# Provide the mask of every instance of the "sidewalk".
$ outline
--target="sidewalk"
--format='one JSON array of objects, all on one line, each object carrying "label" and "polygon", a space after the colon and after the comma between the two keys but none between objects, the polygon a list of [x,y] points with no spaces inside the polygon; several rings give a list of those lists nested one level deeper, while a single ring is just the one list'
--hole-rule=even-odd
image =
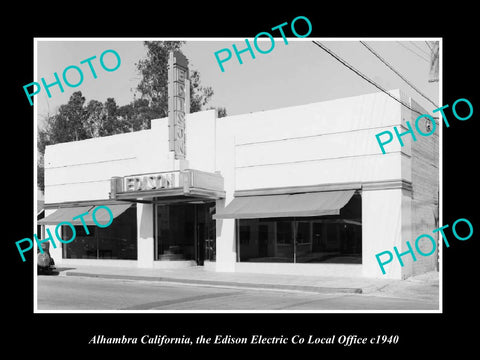
[{"label": "sidewalk", "polygon": [[323,293],[341,293],[372,294],[386,296],[414,298],[438,298],[438,272],[432,272],[404,280],[360,278],[272,274],[244,273],[216,272],[199,267],[176,269],[151,269],[91,266],[81,266],[63,267],[59,266],[57,270],[60,276],[76,276],[128,280],[154,281],[186,284],[193,285],[263,289]]}]

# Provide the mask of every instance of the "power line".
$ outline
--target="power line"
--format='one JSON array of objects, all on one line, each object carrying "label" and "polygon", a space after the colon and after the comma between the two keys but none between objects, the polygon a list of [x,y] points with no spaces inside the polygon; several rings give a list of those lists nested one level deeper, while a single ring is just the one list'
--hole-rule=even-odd
[{"label": "power line", "polygon": [[381,61],[396,74],[423,97],[436,107],[438,108],[438,105],[436,104],[418,89],[392,66],[377,53],[369,46],[365,43],[365,42],[361,41],[359,42],[363,45],[374,55]]},{"label": "power line", "polygon": [[433,49],[428,42],[429,41],[425,41],[426,45],[429,47],[430,51],[433,51]]},{"label": "power line", "polygon": [[382,87],[372,80],[341,58],[332,51],[322,44],[316,41],[311,41],[316,45],[321,48],[333,57],[338,61],[351,70],[368,82],[377,88],[396,101],[410,110],[420,115],[424,115],[417,111],[413,109],[405,103],[394,96]]},{"label": "power line", "polygon": [[419,50],[421,50],[419,51],[427,56],[427,57],[431,55],[428,53],[422,48],[416,44],[412,41],[409,41],[409,43],[410,43]]},{"label": "power line", "polygon": [[411,49],[405,46],[405,45],[398,41],[396,41],[397,43],[406,49],[420,58],[428,62],[429,64],[430,60],[427,59],[417,53]]}]

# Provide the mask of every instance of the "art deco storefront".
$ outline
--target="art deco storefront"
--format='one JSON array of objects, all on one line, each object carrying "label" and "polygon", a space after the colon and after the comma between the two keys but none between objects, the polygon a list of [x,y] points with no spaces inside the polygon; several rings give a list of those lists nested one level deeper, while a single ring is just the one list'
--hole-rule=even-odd
[{"label": "art deco storefront", "polygon": [[117,200],[148,204],[153,208],[154,261],[192,261],[199,265],[203,265],[205,260],[215,261],[215,245],[216,241],[214,216],[215,210],[215,200],[225,196],[223,189],[223,178],[218,174],[210,173],[194,170],[186,170],[163,173],[134,175],[122,178],[116,177],[111,179],[111,197]]},{"label": "art deco storefront", "polygon": [[[375,134],[393,126],[401,126],[415,115],[383,93],[365,95],[255,113],[217,118],[214,110],[185,115],[182,134],[186,134],[183,155],[179,157],[172,141],[172,121],[168,118],[151,120],[151,129],[136,132],[55,145],[47,147],[45,157],[45,217],[39,223],[52,229],[61,221],[71,221],[72,217],[101,205],[109,205],[114,215],[113,223],[106,229],[88,223],[88,235],[81,223],[76,223],[77,240],[50,251],[58,266],[93,265],[136,267],[156,269],[198,266],[214,271],[405,278],[412,275],[436,269],[437,256],[424,257],[401,266],[392,262],[386,276],[382,275],[374,255],[396,245],[400,251],[406,251],[405,242],[438,226],[438,138],[436,134],[398,148],[384,155],[375,140]],[[417,104],[396,90],[395,95],[419,110]],[[70,229],[65,227],[64,238],[70,238]]]}]

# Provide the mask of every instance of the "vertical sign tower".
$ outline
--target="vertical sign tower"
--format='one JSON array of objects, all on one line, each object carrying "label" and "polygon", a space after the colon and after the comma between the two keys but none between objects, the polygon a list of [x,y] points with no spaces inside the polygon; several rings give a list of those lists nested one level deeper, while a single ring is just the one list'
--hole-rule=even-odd
[{"label": "vertical sign tower", "polygon": [[168,107],[169,129],[169,150],[174,152],[175,159],[185,159],[186,155],[186,146],[185,117],[190,111],[190,85],[188,67],[188,60],[180,51],[170,51],[169,55],[168,70]]}]

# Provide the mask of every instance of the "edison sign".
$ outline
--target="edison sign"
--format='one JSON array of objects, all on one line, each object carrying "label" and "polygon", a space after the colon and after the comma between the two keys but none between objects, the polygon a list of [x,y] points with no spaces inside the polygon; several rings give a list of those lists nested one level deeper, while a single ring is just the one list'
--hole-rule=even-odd
[{"label": "edison sign", "polygon": [[128,176],[124,178],[124,192],[139,191],[144,191],[162,189],[168,189],[172,188],[179,187],[178,173],[173,172],[169,173],[149,174],[134,176]]},{"label": "edison sign", "polygon": [[174,151],[175,159],[185,159],[186,154],[185,121],[185,115],[190,111],[190,88],[188,76],[188,61],[182,53],[177,51],[169,53],[168,83],[168,98],[169,134],[169,150]]}]

